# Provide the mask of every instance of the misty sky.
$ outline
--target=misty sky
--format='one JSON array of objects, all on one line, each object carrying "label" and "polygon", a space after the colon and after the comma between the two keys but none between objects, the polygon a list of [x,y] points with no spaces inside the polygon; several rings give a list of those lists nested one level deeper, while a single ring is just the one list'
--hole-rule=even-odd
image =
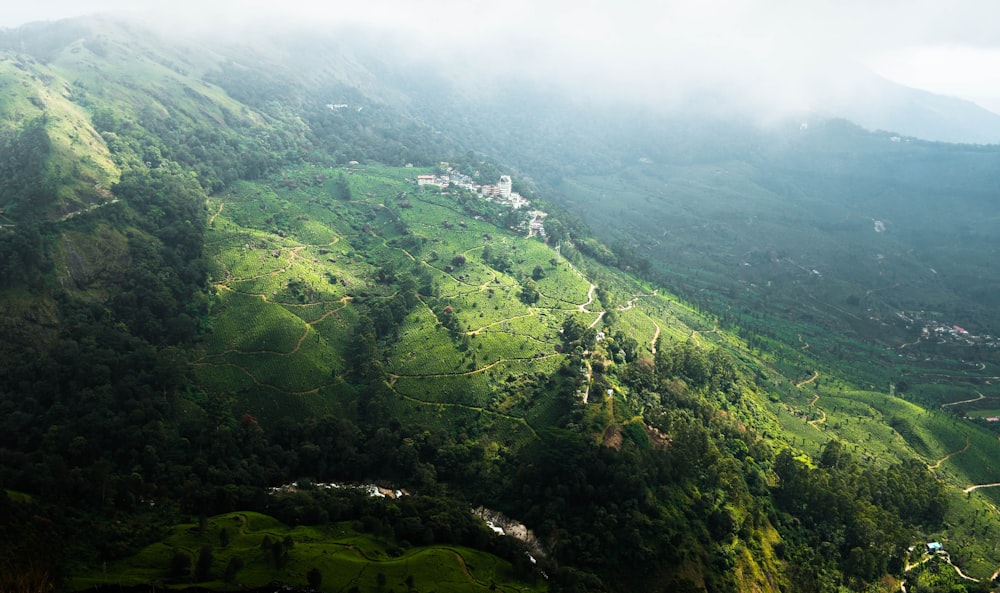
[{"label": "misty sky", "polygon": [[655,87],[666,77],[693,86],[731,85],[741,90],[766,87],[769,102],[777,94],[790,105],[806,100],[807,89],[844,73],[846,64],[860,63],[888,78],[906,85],[969,99],[1000,111],[1000,3],[993,0],[741,0],[666,1],[608,0],[520,0],[498,1],[464,0],[363,0],[322,3],[303,0],[176,0],[154,3],[143,0],[16,0],[0,10],[0,27],[15,27],[34,20],[50,20],[96,12],[129,11],[197,26],[227,26],[262,18],[309,22],[366,23],[411,31],[422,28],[432,32],[423,36],[427,49],[438,39],[472,48],[478,44],[509,57],[508,67],[529,63],[547,73],[572,70],[605,72],[609,84],[628,81],[637,93],[644,92],[637,80],[650,80]]}]

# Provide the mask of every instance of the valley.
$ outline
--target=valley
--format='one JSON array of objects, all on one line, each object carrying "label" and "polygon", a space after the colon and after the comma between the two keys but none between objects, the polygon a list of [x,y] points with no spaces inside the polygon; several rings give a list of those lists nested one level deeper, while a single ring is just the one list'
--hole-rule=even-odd
[{"label": "valley", "polygon": [[[569,356],[561,351],[565,319],[578,318],[579,327],[596,332],[595,348],[583,352],[573,389],[586,409],[607,409],[588,421],[594,434],[609,443],[607,435],[636,412],[627,387],[607,374],[595,374],[592,366],[615,355],[600,339],[617,327],[636,344],[637,356],[653,357],[661,334],[672,341],[717,339],[744,359],[760,354],[714,328],[716,321],[681,306],[678,300],[587,260],[577,261],[604,278],[600,286],[589,280],[586,272],[546,246],[474,219],[454,225],[459,203],[438,188],[412,189],[413,170],[355,166],[345,172],[354,199],[335,202],[328,180],[336,179],[338,171],[286,170],[278,185],[298,187],[289,191],[253,183],[211,200],[215,232],[234,237],[226,242],[207,240],[219,266],[212,335],[196,365],[208,391],[226,381],[217,395],[234,397],[241,409],[261,419],[287,413],[289,395],[299,401],[290,409],[331,410],[347,405],[344,371],[350,348],[351,323],[359,318],[358,303],[391,303],[411,280],[418,285],[414,308],[389,333],[388,350],[378,359],[393,415],[447,431],[449,413],[473,414],[481,440],[500,443],[499,454],[524,447],[557,419],[554,403],[524,391],[505,388],[526,375],[555,373]],[[926,456],[928,468],[967,493],[969,481],[984,478],[995,471],[982,463],[1000,450],[996,440],[982,434],[969,455],[975,428],[956,422],[946,408],[979,402],[984,396],[941,404],[941,412],[927,411],[880,392],[847,392],[832,368],[822,385],[819,369],[783,387],[779,374],[769,411],[784,429],[789,444],[818,455],[831,435],[842,440],[869,462],[879,466],[914,454]],[[268,351],[250,349],[241,342],[258,331],[246,326],[245,298],[260,302],[251,310],[254,323],[267,326]],[[810,342],[798,334],[798,364],[823,364],[808,356]],[[763,431],[776,430],[759,417],[734,410],[740,420]],[[483,250],[508,252],[500,270],[483,258]],[[281,384],[259,379],[268,368],[287,369],[301,364],[302,372],[274,371]],[[539,299],[527,304],[521,297],[530,277]],[[386,284],[371,281],[388,266],[396,277]],[[227,367],[241,371],[244,380],[217,371]],[[315,372],[318,360],[330,361],[329,371]],[[375,253],[361,258],[361,243]],[[997,517],[993,499],[987,496],[990,513]],[[793,428],[795,422],[804,422],[807,430]],[[994,571],[988,561],[981,570]]]},{"label": "valley", "polygon": [[[832,119],[782,120],[767,126],[559,101],[553,90],[527,83],[470,94],[356,33],[273,33],[249,47],[223,38],[181,39],[112,17],[89,17],[0,34],[0,328],[0,528],[17,536],[0,542],[0,591],[76,591],[123,586],[225,590],[279,586],[327,591],[810,591],[989,591],[1000,567],[1000,398],[993,203],[998,149],[918,141]],[[536,534],[529,543],[500,533],[494,519],[503,516]],[[944,542],[947,554],[924,553],[928,542]]]}]

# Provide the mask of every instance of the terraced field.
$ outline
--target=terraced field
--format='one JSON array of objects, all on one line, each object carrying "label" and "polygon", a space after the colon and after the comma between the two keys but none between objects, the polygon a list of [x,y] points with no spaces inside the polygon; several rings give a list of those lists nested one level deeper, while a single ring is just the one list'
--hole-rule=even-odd
[{"label": "terraced field", "polygon": [[[508,387],[520,377],[535,374],[553,375],[563,364],[561,328],[568,316],[576,316],[584,326],[611,331],[604,314],[614,311],[614,329],[634,338],[648,357],[658,338],[684,339],[693,331],[681,318],[698,319],[699,315],[614,270],[593,265],[613,306],[605,308],[595,295],[596,283],[549,246],[467,215],[453,195],[416,188],[411,179],[421,170],[372,166],[330,171],[303,166],[262,182],[243,182],[210,201],[209,256],[214,264],[211,330],[192,364],[201,385],[211,395],[231,397],[237,411],[273,416],[336,407],[359,396],[345,379],[362,316],[383,302],[392,307],[401,289],[396,272],[412,275],[420,283],[414,303],[390,335],[379,336],[378,356],[389,392],[397,396],[387,403],[393,413],[443,427],[445,415],[465,414],[496,441],[514,445],[535,437],[535,429],[554,419],[552,403]],[[334,183],[343,176],[353,199],[335,200]],[[533,302],[520,298],[525,284],[532,281],[539,297]],[[582,393],[590,376],[580,376]]]},{"label": "terraced field", "polygon": [[[511,448],[525,445],[566,412],[554,393],[541,394],[519,386],[519,377],[556,375],[568,359],[561,349],[563,324],[570,315],[594,331],[619,332],[636,341],[639,356],[653,356],[658,343],[665,347],[678,341],[724,345],[758,374],[758,382],[774,390],[766,405],[751,395],[729,409],[751,425],[813,455],[831,438],[839,438],[870,463],[885,464],[916,454],[957,489],[995,483],[1000,471],[993,464],[1000,445],[990,434],[957,418],[952,412],[990,403],[996,394],[982,384],[983,401],[971,390],[944,386],[924,389],[918,398],[956,402],[934,411],[877,391],[843,383],[838,369],[824,368],[813,359],[813,350],[827,348],[823,336],[802,326],[795,349],[752,352],[736,335],[719,329],[716,321],[662,292],[587,259],[573,264],[547,245],[466,215],[453,195],[418,189],[409,180],[421,170],[374,167],[328,170],[303,167],[262,182],[240,184],[210,202],[209,256],[215,264],[211,329],[191,365],[209,397],[229,397],[236,414],[248,411],[262,418],[335,412],[366,396],[348,376],[362,317],[381,307],[399,306],[400,275],[411,275],[418,285],[415,298],[394,329],[378,337],[376,356],[388,396],[384,403],[391,415]],[[600,393],[590,393],[595,372],[586,362],[568,374],[580,401],[588,401],[585,421],[596,433],[642,410],[608,374]],[[970,489],[968,504],[1000,502],[1000,488]],[[332,185],[343,174],[354,199],[336,201]],[[530,278],[539,294],[535,302],[525,302],[519,297]]]}]

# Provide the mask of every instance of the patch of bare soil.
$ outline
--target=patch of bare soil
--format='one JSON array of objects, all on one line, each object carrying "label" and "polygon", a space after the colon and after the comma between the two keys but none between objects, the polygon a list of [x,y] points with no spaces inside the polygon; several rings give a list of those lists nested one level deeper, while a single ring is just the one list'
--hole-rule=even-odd
[{"label": "patch of bare soil", "polygon": [[664,450],[668,449],[671,445],[672,441],[669,436],[668,436],[658,429],[654,427],[647,426],[646,428],[651,444],[655,449]]},{"label": "patch of bare soil", "polygon": [[620,428],[617,424],[613,423],[607,427],[603,434],[602,440],[603,445],[618,451],[622,449],[623,439]]}]

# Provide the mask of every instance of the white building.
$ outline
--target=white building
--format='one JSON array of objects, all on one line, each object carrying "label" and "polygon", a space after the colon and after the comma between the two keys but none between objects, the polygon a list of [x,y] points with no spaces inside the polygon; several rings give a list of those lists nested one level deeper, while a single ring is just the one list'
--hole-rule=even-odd
[{"label": "white building", "polygon": [[497,185],[501,198],[505,199],[509,199],[512,191],[512,181],[510,175],[502,175]]}]

